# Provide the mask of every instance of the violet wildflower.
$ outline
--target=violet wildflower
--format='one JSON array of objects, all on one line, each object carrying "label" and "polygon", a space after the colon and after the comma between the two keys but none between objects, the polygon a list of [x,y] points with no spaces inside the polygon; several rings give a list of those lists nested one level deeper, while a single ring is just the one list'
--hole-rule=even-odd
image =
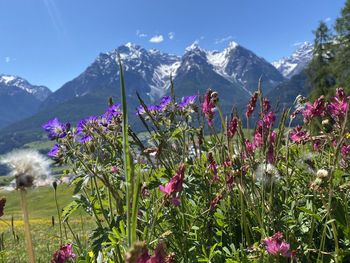
[{"label": "violet wildflower", "polygon": [[104,115],[109,116],[107,117],[111,116],[113,117],[116,116],[120,116],[121,114],[120,108],[120,104],[115,104],[110,106],[109,106],[107,110]]},{"label": "violet wildflower", "polygon": [[79,121],[77,127],[76,134],[78,135],[82,134],[87,131],[90,131],[91,129],[94,125],[98,125],[97,118],[96,116],[90,116],[86,118]]},{"label": "violet wildflower", "polygon": [[250,99],[247,106],[246,115],[247,118],[250,118],[256,106],[257,101],[258,97],[258,92],[254,92],[254,93]]},{"label": "violet wildflower", "polygon": [[70,125],[69,123],[65,124],[60,122],[57,118],[53,118],[55,119],[50,120],[46,123],[42,125],[42,129],[43,127],[47,133],[48,131],[48,137],[52,140],[60,138],[64,138],[67,134],[68,131],[70,127]]},{"label": "violet wildflower", "polygon": [[298,124],[290,133],[290,137],[291,141],[297,143],[297,144],[302,143],[303,143],[309,139],[309,135],[307,131],[303,131],[301,126],[299,125]]},{"label": "violet wildflower", "polygon": [[171,97],[169,96],[166,96],[162,97],[159,107],[160,110],[164,110],[171,102]]},{"label": "violet wildflower", "polygon": [[60,249],[55,252],[51,261],[51,263],[64,263],[68,262],[76,257],[77,256],[73,253],[72,244],[68,244],[61,246]]},{"label": "violet wildflower", "polygon": [[51,149],[48,153],[48,156],[53,158],[57,158],[59,156],[60,150],[60,145],[56,143],[55,143]]},{"label": "violet wildflower", "polygon": [[204,100],[202,104],[202,111],[207,119],[208,123],[209,126],[212,127],[214,123],[213,122],[214,114],[214,110],[216,106],[217,94],[210,89],[209,88],[204,97]]},{"label": "violet wildflower", "polygon": [[267,252],[272,255],[275,256],[289,257],[293,257],[295,256],[295,252],[290,251],[290,244],[284,241],[283,239],[283,235],[281,232],[277,232],[271,237],[269,237],[263,240],[263,243],[266,247]]},{"label": "violet wildflower", "polygon": [[143,105],[139,105],[137,108],[137,110],[136,114],[138,115],[142,115],[146,113],[146,111]]},{"label": "violet wildflower", "polygon": [[183,97],[180,103],[178,103],[178,107],[181,111],[182,110],[189,106],[190,105],[194,104],[197,97],[198,96],[194,95],[192,96],[187,96]]}]

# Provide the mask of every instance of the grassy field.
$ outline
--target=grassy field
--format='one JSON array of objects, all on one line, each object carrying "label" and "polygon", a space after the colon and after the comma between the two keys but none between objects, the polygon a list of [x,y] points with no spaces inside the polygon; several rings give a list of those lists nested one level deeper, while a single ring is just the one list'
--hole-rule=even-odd
[{"label": "grassy field", "polygon": [[[54,251],[58,249],[60,244],[59,239],[59,227],[57,213],[55,204],[53,187],[47,186],[28,190],[28,201],[31,227],[37,262],[49,262]],[[27,262],[23,229],[23,225],[21,208],[19,194],[17,191],[0,191],[0,197],[5,197],[7,200],[3,216],[0,221],[0,262],[10,262],[16,263]],[[83,220],[84,213],[81,210],[70,222],[70,224],[83,243],[88,241],[88,229],[91,229],[92,223],[85,219]],[[59,206],[62,208],[72,200],[72,188],[64,184],[58,185],[57,192]],[[67,233],[67,239],[70,240],[71,236],[67,228],[63,233]],[[52,217],[54,217],[55,225],[52,224]],[[11,226],[12,216],[14,227]]]}]

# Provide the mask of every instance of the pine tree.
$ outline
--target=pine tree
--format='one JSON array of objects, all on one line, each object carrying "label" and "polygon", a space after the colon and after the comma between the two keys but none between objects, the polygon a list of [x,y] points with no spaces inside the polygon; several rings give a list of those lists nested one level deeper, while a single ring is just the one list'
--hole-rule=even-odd
[{"label": "pine tree", "polygon": [[306,70],[309,82],[312,89],[311,97],[314,98],[329,93],[329,91],[335,84],[335,76],[334,78],[332,63],[334,59],[334,48],[332,44],[332,37],[330,31],[328,27],[325,22],[320,22],[319,26],[314,33],[315,37],[314,44],[313,58]]},{"label": "pine tree", "polygon": [[347,0],[346,3],[341,12],[341,16],[336,20],[335,29],[337,33],[337,36],[335,40],[337,46],[337,50],[336,55],[334,66],[334,70],[337,80],[337,85],[345,88],[350,92],[350,0]]}]

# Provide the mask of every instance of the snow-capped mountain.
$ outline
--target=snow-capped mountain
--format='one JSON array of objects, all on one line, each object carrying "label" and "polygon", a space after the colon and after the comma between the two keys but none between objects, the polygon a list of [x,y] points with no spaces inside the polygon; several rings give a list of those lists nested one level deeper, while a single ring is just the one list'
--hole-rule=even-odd
[{"label": "snow-capped mountain", "polygon": [[0,127],[3,127],[7,125],[23,119],[32,115],[37,112],[38,109],[43,100],[45,100],[51,92],[47,87],[43,86],[38,86],[32,85],[24,79],[16,76],[0,74]]},{"label": "snow-capped mountain", "polygon": [[10,75],[0,74],[0,90],[4,90],[5,89],[7,90],[9,94],[16,94],[17,91],[18,93],[18,89],[27,92],[27,93],[32,95],[37,99],[40,101],[43,101],[52,93],[47,87],[43,86],[32,85],[26,80],[17,76]]},{"label": "snow-capped mountain", "polygon": [[276,67],[283,75],[285,77],[290,79],[293,76],[301,72],[308,64],[311,60],[313,55],[313,46],[312,44],[308,42],[304,42],[304,43],[300,45],[292,55],[288,57],[285,57],[277,61],[273,62],[272,61],[272,65]]},{"label": "snow-capped mountain", "polygon": [[[0,134],[0,153],[2,150],[1,141],[10,140],[17,143],[21,135],[26,130],[40,130],[40,126],[49,119],[56,117],[64,121],[75,122],[86,116],[100,114],[106,109],[108,98],[112,97],[115,102],[120,102],[120,77],[118,61],[120,55],[124,69],[124,74],[130,118],[130,122],[137,122],[135,110],[139,103],[136,92],[140,94],[145,103],[151,103],[158,102],[161,96],[170,93],[170,74],[174,80],[175,94],[178,98],[186,95],[203,94],[209,87],[214,89],[219,93],[221,108],[226,115],[231,112],[233,104],[238,109],[242,109],[248,100],[251,92],[256,91],[259,78],[262,77],[264,92],[268,92],[285,79],[279,71],[264,59],[238,44],[231,42],[223,51],[209,51],[202,48],[197,44],[189,46],[181,57],[169,54],[153,49],[148,50],[136,44],[128,43],[108,52],[100,54],[85,71],[53,93],[41,104],[39,112],[30,118],[9,126],[2,130]],[[29,140],[27,133],[25,137]]]}]

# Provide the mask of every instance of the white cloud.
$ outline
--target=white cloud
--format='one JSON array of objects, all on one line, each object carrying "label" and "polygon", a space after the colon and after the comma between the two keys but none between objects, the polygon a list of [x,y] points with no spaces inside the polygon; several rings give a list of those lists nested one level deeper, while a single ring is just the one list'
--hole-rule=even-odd
[{"label": "white cloud", "polygon": [[8,63],[11,61],[11,58],[7,56],[6,58],[5,56],[5,62]]},{"label": "white cloud", "polygon": [[331,17],[328,17],[323,20],[325,21],[323,22],[328,23],[332,20]]},{"label": "white cloud", "polygon": [[168,38],[171,40],[173,40],[175,36],[175,33],[173,32],[169,32],[168,34]]},{"label": "white cloud", "polygon": [[297,47],[298,47],[304,43],[305,42],[296,42],[292,44],[292,46]]},{"label": "white cloud", "polygon": [[228,41],[234,38],[232,37],[234,36],[229,35],[231,36],[224,37],[220,39],[215,39],[214,43],[216,44],[220,44]]},{"label": "white cloud", "polygon": [[163,35],[157,35],[153,36],[153,37],[149,39],[149,42],[154,43],[160,43],[164,41],[164,39]]},{"label": "white cloud", "polygon": [[143,38],[147,37],[147,34],[143,33],[138,29],[137,31],[136,29],[136,35],[141,38]]}]

